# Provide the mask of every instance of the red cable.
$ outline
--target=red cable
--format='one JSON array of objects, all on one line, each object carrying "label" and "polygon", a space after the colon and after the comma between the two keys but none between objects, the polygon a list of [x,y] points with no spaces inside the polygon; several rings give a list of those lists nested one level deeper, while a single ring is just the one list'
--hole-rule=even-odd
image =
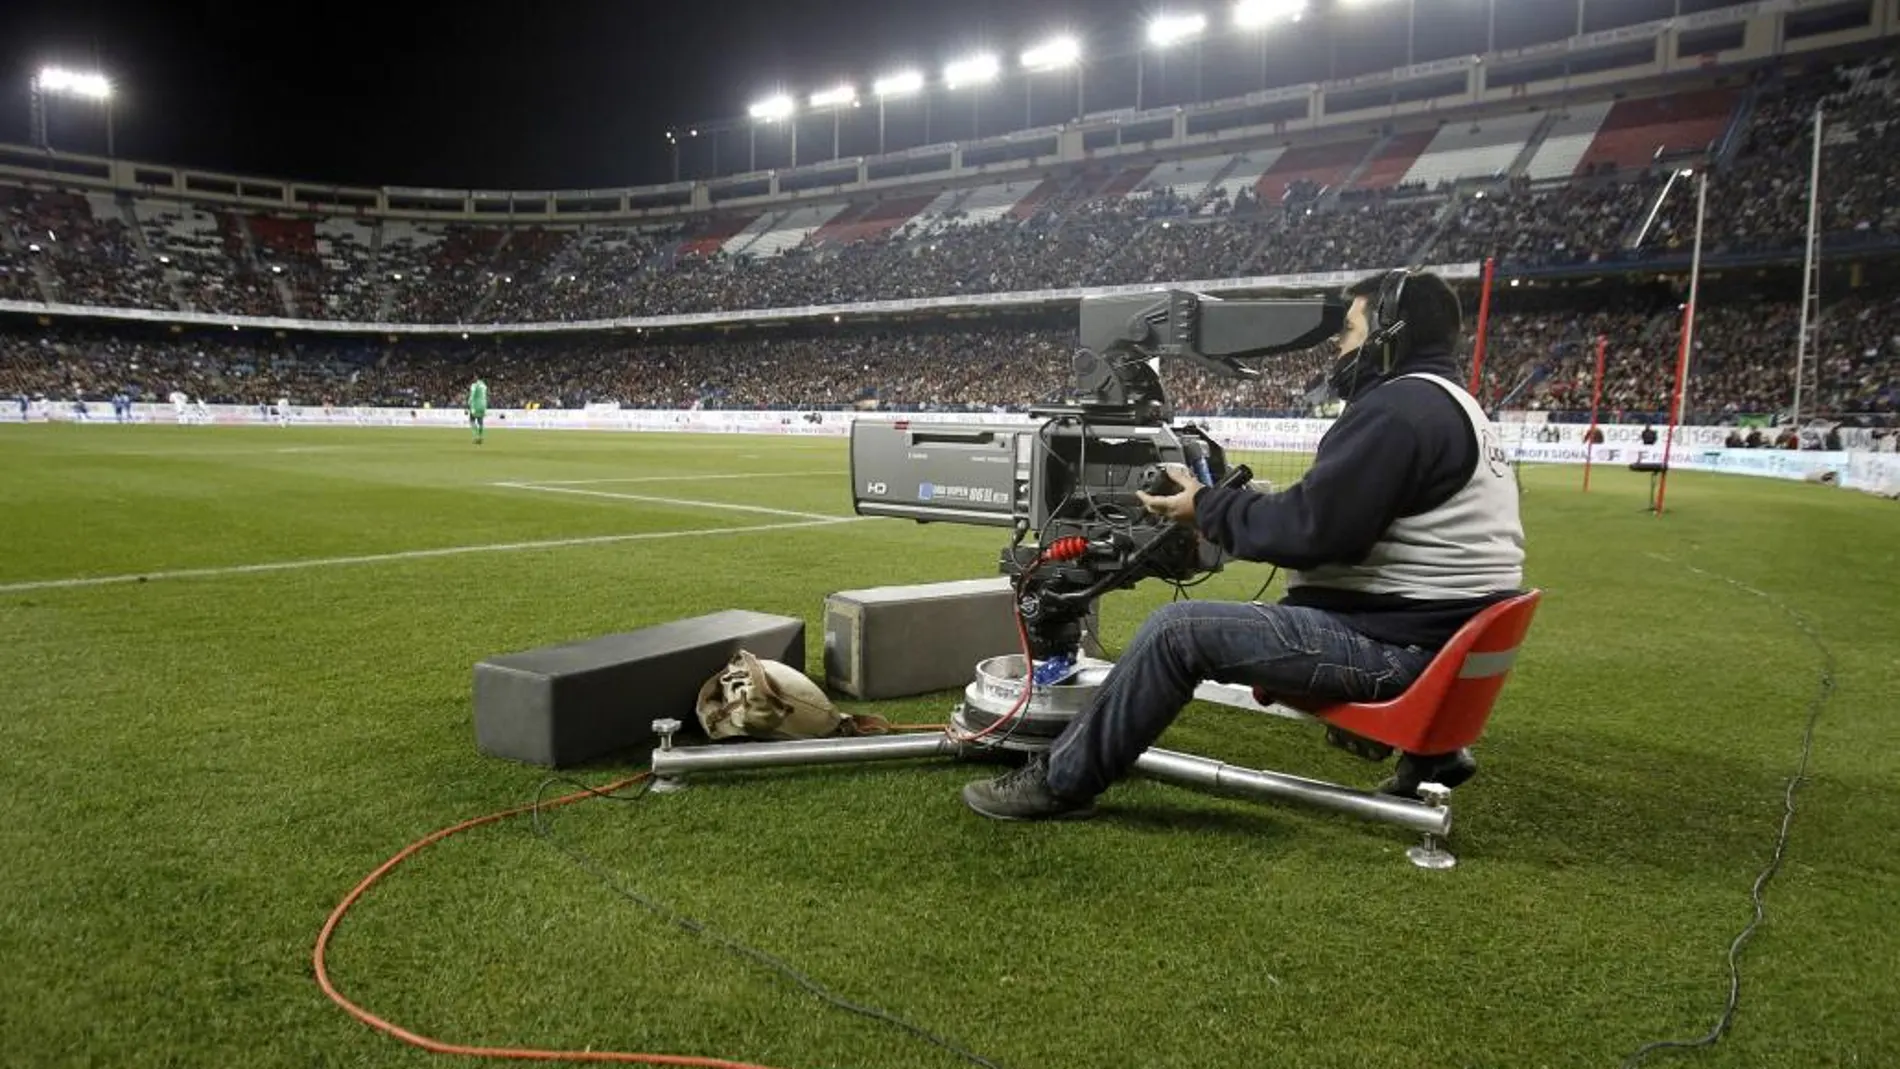
[{"label": "red cable", "polygon": [[1041,564],[1048,560],[1070,560],[1081,556],[1089,548],[1086,539],[1072,536],[1058,539],[1025,570],[1017,585],[1017,594],[1014,613],[1025,670],[1022,690],[1016,702],[1006,714],[983,729],[971,735],[960,735],[953,724],[946,725],[945,732],[954,741],[964,744],[980,741],[1019,718],[1024,711],[1034,689],[1034,664],[1021,605],[1021,587]]},{"label": "red cable", "polygon": [[[767,1066],[706,1057],[607,1051],[568,1051],[471,1046],[444,1042],[410,1031],[370,1013],[343,996],[331,982],[326,963],[327,950],[334,933],[346,913],[373,884],[421,849],[466,830],[494,822],[535,809],[531,804],[475,818],[435,832],[410,844],[363,879],[335,908],[324,925],[315,944],[313,960],[317,982],[325,995],[356,1019],[374,1029],[432,1053],[515,1060],[624,1063],[694,1067],[701,1069],[773,1069]],[[541,804],[541,808],[554,808],[629,786],[647,778],[643,773],[598,789],[578,792]]]}]

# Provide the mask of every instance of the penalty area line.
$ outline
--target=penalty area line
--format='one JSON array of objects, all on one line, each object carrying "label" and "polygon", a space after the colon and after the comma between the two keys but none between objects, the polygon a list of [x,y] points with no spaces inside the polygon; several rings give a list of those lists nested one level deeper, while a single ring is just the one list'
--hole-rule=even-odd
[{"label": "penalty area line", "polygon": [[[530,485],[545,487],[614,484],[685,482],[696,482],[704,480],[730,480],[787,477],[841,476],[849,473],[841,469],[727,473],[697,475],[668,475],[559,480],[534,479]],[[524,485],[519,483],[498,483],[493,485],[516,486]]]},{"label": "penalty area line", "polygon": [[646,532],[532,541],[455,546],[343,557],[311,558],[253,564],[0,584],[0,595],[49,590],[129,584],[163,580],[207,578],[428,559],[475,554],[612,545],[623,543],[771,532],[823,527],[858,522],[865,517],[827,517],[819,519],[732,527]]},{"label": "penalty area line", "polygon": [[573,495],[648,503],[678,508],[694,508],[742,512],[811,520],[833,520],[842,518],[835,515],[781,509],[759,506],[592,490],[575,487],[547,485],[523,482],[496,482],[494,486],[510,489]]}]

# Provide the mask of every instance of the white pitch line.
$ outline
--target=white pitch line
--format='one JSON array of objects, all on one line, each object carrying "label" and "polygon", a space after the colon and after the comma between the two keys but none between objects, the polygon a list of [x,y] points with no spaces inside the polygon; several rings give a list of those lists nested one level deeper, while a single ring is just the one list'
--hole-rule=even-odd
[{"label": "white pitch line", "polygon": [[759,506],[725,503],[590,490],[571,487],[512,482],[499,482],[492,485],[504,488],[642,502],[685,508],[701,508],[820,520],[834,520],[840,518],[834,515],[779,509]]},{"label": "white pitch line", "polygon": [[209,568],[186,569],[135,574],[23,582],[0,585],[0,595],[46,590],[101,586],[163,580],[201,578],[300,570],[324,567],[382,563],[473,554],[605,545],[632,542],[793,530],[859,522],[866,517],[827,517],[815,520],[735,527],[647,532],[537,541],[456,546],[347,557],[315,558]]},{"label": "white pitch line", "polygon": [[[789,476],[835,476],[849,474],[845,470],[837,469],[816,470],[731,473],[700,475],[676,475],[560,480],[533,480],[533,486],[572,486],[602,484],[685,482],[762,478]],[[500,485],[516,486],[520,484],[509,483]]]}]

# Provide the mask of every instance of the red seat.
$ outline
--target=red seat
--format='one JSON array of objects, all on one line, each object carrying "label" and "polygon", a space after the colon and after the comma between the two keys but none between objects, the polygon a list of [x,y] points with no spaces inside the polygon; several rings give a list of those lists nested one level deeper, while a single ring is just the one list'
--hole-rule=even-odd
[{"label": "red seat", "polygon": [[1481,735],[1493,706],[1512,667],[1542,593],[1535,589],[1489,606],[1466,623],[1439,652],[1425,670],[1399,697],[1380,703],[1312,704],[1271,696],[1256,688],[1255,699],[1264,705],[1280,702],[1311,714],[1332,727],[1418,755],[1448,754],[1471,744]]}]

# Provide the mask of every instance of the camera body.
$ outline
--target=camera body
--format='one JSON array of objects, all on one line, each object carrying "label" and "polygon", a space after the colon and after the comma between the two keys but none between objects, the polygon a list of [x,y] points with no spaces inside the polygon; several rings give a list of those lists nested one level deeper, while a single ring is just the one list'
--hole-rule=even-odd
[{"label": "camera body", "polygon": [[1102,421],[1080,407],[1058,411],[1036,410],[1036,425],[999,425],[858,419],[851,432],[851,467],[856,511],[861,515],[1011,528],[1016,538],[1002,553],[1001,571],[1018,579],[1022,611],[1033,651],[1039,656],[1075,648],[1079,624],[1096,596],[1152,578],[1183,582],[1221,567],[1222,556],[1192,532],[1146,512],[1135,494],[1177,492],[1162,466],[1175,463],[1206,474],[1209,481],[1232,477],[1221,446],[1196,427]]},{"label": "camera body", "polygon": [[1230,467],[1221,445],[1192,423],[1177,427],[1158,374],[1162,356],[1184,358],[1233,378],[1258,375],[1238,358],[1307,348],[1339,331],[1345,306],[1335,297],[1226,301],[1175,290],[1165,293],[1084,298],[1080,318],[1082,346],[1074,359],[1076,403],[1031,409],[1032,424],[859,418],[852,424],[850,458],[855,512],[861,515],[1010,528],[1015,536],[1001,556],[1001,569],[1015,579],[1025,637],[1035,660],[1072,658],[1079,645],[1081,622],[1098,596],[1150,578],[1183,583],[1221,568],[1225,555],[1192,530],[1147,513],[1135,494],[1165,495],[1180,492],[1163,467],[1181,464],[1203,485],[1241,486],[1252,478],[1245,466]]}]

